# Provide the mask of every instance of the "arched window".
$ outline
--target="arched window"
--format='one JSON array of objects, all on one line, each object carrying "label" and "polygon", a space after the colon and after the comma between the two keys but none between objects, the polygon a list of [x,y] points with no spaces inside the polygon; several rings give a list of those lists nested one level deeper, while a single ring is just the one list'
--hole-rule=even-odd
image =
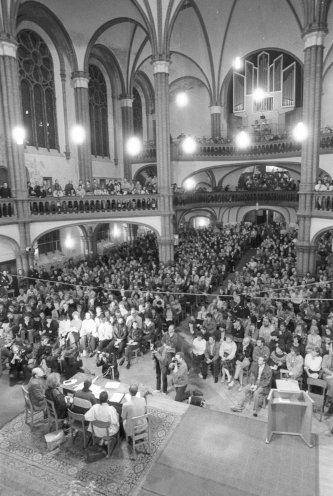
[{"label": "arched window", "polygon": [[58,149],[55,101],[54,72],[52,58],[49,50],[47,46],[40,36],[34,32],[29,30],[23,30],[17,35],[18,49],[17,53],[18,57],[22,105],[23,117],[23,121],[27,134],[27,144],[31,146],[41,147],[49,149]]},{"label": "arched window", "polygon": [[92,155],[105,157],[109,155],[108,130],[107,93],[106,83],[103,75],[100,69],[94,65],[89,65],[89,110],[90,118],[91,140],[91,151]]},{"label": "arched window", "polygon": [[133,126],[134,134],[142,137],[143,133],[142,111],[142,104],[140,96],[138,91],[134,88],[133,89]]}]

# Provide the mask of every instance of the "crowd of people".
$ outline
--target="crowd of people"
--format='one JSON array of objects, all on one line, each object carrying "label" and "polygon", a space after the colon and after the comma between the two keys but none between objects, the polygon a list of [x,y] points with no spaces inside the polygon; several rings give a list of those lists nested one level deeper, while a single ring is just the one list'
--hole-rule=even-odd
[{"label": "crowd of people", "polygon": [[[187,389],[188,365],[205,381],[211,368],[215,383],[221,379],[231,390],[236,384],[241,393],[239,403],[232,408],[241,411],[249,393],[254,395],[254,415],[258,413],[262,401],[281,374],[298,381],[300,386],[306,390],[308,378],[324,378],[328,384],[329,413],[333,413],[333,358],[332,341],[333,331],[332,286],[328,279],[325,265],[331,253],[322,254],[318,274],[299,277],[295,268],[296,252],[296,232],[279,226],[255,226],[247,223],[234,226],[213,227],[181,233],[173,265],[158,263],[156,240],[152,232],[137,238],[133,244],[121,244],[108,256],[102,256],[93,261],[84,261],[48,271],[31,267],[28,274],[18,277],[6,273],[0,305],[0,314],[2,346],[1,356],[4,366],[8,367],[11,381],[27,379],[36,367],[45,374],[60,373],[67,379],[82,369],[82,358],[90,356],[106,375],[111,369],[114,378],[119,379],[119,369],[125,362],[128,369],[136,350],[143,354],[152,350],[156,373],[156,389],[168,393],[167,375],[172,374],[176,390],[176,401],[182,401],[195,394]],[[189,315],[189,333],[193,338],[192,353],[190,361],[180,353],[178,334],[175,327],[185,315]],[[237,272],[237,263],[249,248],[255,249],[255,255]],[[19,281],[13,297],[8,297],[6,292],[15,278]]]},{"label": "crowd of people", "polygon": [[264,190],[285,191],[297,191],[299,188],[299,181],[295,181],[295,179],[291,177],[287,171],[282,171],[262,172],[258,171],[252,174],[243,174],[240,176],[237,188],[239,190],[259,190],[266,191]]},{"label": "crowd of people", "polygon": [[150,194],[154,194],[158,192],[157,187],[157,176],[147,177],[144,185],[139,181],[134,181],[125,179],[106,179],[103,183],[97,179],[88,180],[84,183],[81,179],[75,187],[70,179],[63,187],[56,178],[52,186],[49,186],[46,181],[39,182],[37,181],[33,184],[29,181],[27,184],[28,193],[29,197],[39,198],[54,197],[58,198],[65,197],[79,197],[83,198],[87,196],[133,195]]}]

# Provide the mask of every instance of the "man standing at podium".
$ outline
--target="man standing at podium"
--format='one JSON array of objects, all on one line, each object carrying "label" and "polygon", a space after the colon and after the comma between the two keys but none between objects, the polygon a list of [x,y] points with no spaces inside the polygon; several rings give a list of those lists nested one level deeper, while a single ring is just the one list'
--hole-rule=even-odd
[{"label": "man standing at podium", "polygon": [[230,409],[235,412],[239,412],[243,411],[245,403],[253,395],[254,404],[253,409],[253,416],[257,417],[260,404],[264,397],[268,395],[271,387],[272,375],[272,371],[270,367],[265,363],[265,359],[263,357],[259,357],[257,363],[253,363],[251,367],[249,379],[249,383],[245,386],[238,404]]}]

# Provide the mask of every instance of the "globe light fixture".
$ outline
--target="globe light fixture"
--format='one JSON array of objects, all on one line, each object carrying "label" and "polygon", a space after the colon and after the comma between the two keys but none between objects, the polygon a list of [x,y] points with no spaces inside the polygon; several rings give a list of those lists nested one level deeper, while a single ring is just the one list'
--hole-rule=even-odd
[{"label": "globe light fixture", "polygon": [[189,98],[188,97],[187,93],[183,92],[179,92],[176,96],[176,103],[178,107],[184,107],[188,105]]},{"label": "globe light fixture", "polygon": [[192,178],[188,178],[184,183],[184,189],[187,191],[191,191],[195,189],[196,183],[194,179]]},{"label": "globe light fixture", "polygon": [[141,140],[137,137],[135,136],[129,137],[126,143],[126,150],[127,154],[133,157],[138,155],[141,152],[142,146]]},{"label": "globe light fixture", "polygon": [[64,242],[65,246],[68,250],[72,250],[74,248],[75,242],[73,238],[68,234],[66,237]]},{"label": "globe light fixture", "polygon": [[17,126],[13,129],[12,134],[13,138],[17,145],[23,145],[26,137],[26,132],[23,126]]},{"label": "globe light fixture", "polygon": [[263,89],[258,87],[253,92],[253,99],[257,102],[263,101],[265,93]]},{"label": "globe light fixture", "polygon": [[300,142],[305,140],[308,136],[308,130],[304,123],[300,122],[295,126],[295,127],[293,131],[293,136],[295,140]]},{"label": "globe light fixture", "polygon": [[78,124],[77,124],[73,126],[71,130],[71,138],[73,142],[77,145],[82,145],[86,138],[86,133],[84,128],[82,125]]},{"label": "globe light fixture", "polygon": [[182,147],[183,152],[187,154],[193,154],[195,151],[197,147],[197,144],[194,138],[190,136],[188,136],[183,140],[181,145]]},{"label": "globe light fixture", "polygon": [[233,61],[233,65],[232,63],[234,69],[238,71],[242,69],[243,67],[243,62],[241,58],[242,57],[237,56]]},{"label": "globe light fixture", "polygon": [[242,131],[238,133],[235,140],[236,142],[237,147],[240,148],[244,149],[247,148],[250,144],[250,137],[248,133],[244,131]]}]

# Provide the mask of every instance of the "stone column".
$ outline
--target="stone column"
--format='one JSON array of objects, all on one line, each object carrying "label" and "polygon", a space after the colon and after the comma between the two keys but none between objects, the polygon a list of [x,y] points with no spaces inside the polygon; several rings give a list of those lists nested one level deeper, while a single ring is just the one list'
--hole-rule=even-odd
[{"label": "stone column", "polygon": [[120,98],[121,111],[122,121],[123,143],[123,147],[124,149],[123,153],[124,161],[124,177],[129,180],[133,179],[132,178],[132,171],[130,158],[126,150],[126,146],[128,138],[133,135],[133,98],[127,96]]},{"label": "stone column", "polygon": [[0,40],[0,113],[3,123],[3,136],[5,156],[5,164],[8,170],[9,182],[14,197],[21,198],[27,198],[27,178],[24,160],[24,149],[23,145],[18,145],[14,140],[12,136],[13,129],[17,126],[23,126],[21,108],[21,103],[19,83],[18,66],[16,55],[17,46],[15,41]]},{"label": "stone column", "polygon": [[159,204],[159,209],[161,213],[161,236],[159,240],[159,252],[160,262],[168,262],[173,261],[174,254],[172,193],[171,186],[172,180],[170,156],[170,127],[169,104],[169,62],[164,60],[154,61],[155,98],[156,130],[157,175],[158,179],[158,191],[160,195]]},{"label": "stone column", "polygon": [[313,194],[319,167],[320,128],[321,120],[321,101],[324,40],[325,36],[325,30],[309,31],[304,34],[304,77],[303,100],[303,122],[308,131],[308,137],[303,143],[302,149],[301,166],[301,179],[299,195],[299,201],[298,220],[299,226],[297,248],[297,271],[301,276],[308,272],[314,274],[316,267],[316,248],[312,246],[310,236],[312,210]]},{"label": "stone column", "polygon": [[210,106],[211,122],[211,137],[212,139],[221,137],[221,119],[222,107],[220,106]]},{"label": "stone column", "polygon": [[84,71],[77,71],[72,74],[72,78],[74,90],[76,123],[82,126],[85,131],[85,139],[83,143],[79,145],[75,145],[78,149],[79,178],[84,181],[92,179],[92,167],[91,148],[90,129],[89,106],[89,98],[88,89],[89,77]]},{"label": "stone column", "polygon": [[22,118],[18,66],[16,55],[17,45],[15,41],[10,39],[0,39],[0,117],[2,121],[4,152],[4,164],[8,171],[9,185],[12,192],[12,196],[18,200],[16,204],[20,244],[21,254],[20,266],[27,271],[29,262],[26,250],[30,243],[30,232],[28,219],[29,215],[28,205],[26,200],[27,196],[27,177],[24,158],[24,145],[16,143],[12,135],[13,129],[17,126],[23,126]]}]

